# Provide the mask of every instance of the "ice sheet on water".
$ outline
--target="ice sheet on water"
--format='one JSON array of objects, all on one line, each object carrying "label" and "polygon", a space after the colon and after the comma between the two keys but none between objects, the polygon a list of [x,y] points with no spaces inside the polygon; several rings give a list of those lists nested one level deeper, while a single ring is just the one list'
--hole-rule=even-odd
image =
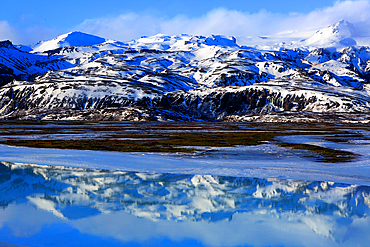
[{"label": "ice sheet on water", "polygon": [[[279,147],[272,144],[262,144],[264,145],[227,148],[208,148],[203,151],[190,154],[179,153],[175,154],[163,153],[129,153],[94,151],[48,149],[40,149],[0,145],[0,161],[45,165],[90,168],[130,171],[172,173],[233,176],[238,177],[283,178],[306,180],[319,180],[350,183],[370,185],[370,160],[368,155],[349,163],[338,163],[332,164],[316,162],[305,158],[300,151],[295,151]],[[347,149],[365,154],[370,148],[366,145],[347,144]]]}]

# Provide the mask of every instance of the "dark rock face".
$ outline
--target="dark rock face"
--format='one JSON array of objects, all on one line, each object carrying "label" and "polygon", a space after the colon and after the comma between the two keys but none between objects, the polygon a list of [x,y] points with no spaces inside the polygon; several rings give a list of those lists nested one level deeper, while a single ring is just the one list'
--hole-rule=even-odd
[{"label": "dark rock face", "polygon": [[[237,115],[243,115],[264,114],[290,112],[312,112],[333,113],[342,111],[343,105],[348,109],[355,108],[358,106],[366,106],[368,101],[364,100],[357,100],[341,102],[327,96],[310,92],[295,91],[293,89],[289,92],[275,88],[257,86],[255,87],[246,87],[240,88],[234,87],[230,87],[222,89],[206,90],[195,90],[187,92],[172,92],[165,95],[156,103],[156,106],[175,111],[181,112],[188,115],[206,120],[221,120],[228,116]],[[319,100],[318,96],[322,97]]]},{"label": "dark rock face", "polygon": [[159,103],[160,106],[166,109],[171,109],[176,111],[180,111],[187,114],[209,120],[214,120],[227,115],[236,115],[266,113],[276,111],[279,109],[283,109],[283,111],[302,111],[308,104],[316,102],[316,97],[305,98],[303,95],[299,96],[295,94],[289,94],[283,97],[281,93],[274,92],[267,89],[259,88],[246,88],[243,90],[239,90],[235,92],[211,92],[208,94],[201,96],[195,94],[185,93],[170,93],[162,97]]},{"label": "dark rock face", "polygon": [[317,99],[315,98],[317,97],[313,96],[307,99],[303,95],[299,96],[294,94],[292,95],[289,94],[284,97],[279,93],[274,93],[270,95],[269,100],[276,106],[285,110],[283,111],[291,111],[294,107],[294,111],[301,111],[310,103],[315,103]]},{"label": "dark rock face", "polygon": [[[106,94],[101,97],[89,96],[83,92],[71,94],[63,92],[63,88],[56,84],[38,87],[30,84],[26,86],[18,86],[3,88],[0,97],[0,103],[1,115],[7,118],[23,119],[28,116],[57,116],[72,117],[75,111],[83,120],[102,119],[117,119],[112,110],[106,112],[105,109],[116,109],[117,113],[123,109],[137,109],[135,110],[124,110],[124,114],[119,115],[119,120],[130,120],[134,119],[149,120],[161,119],[184,120],[199,119],[211,121],[221,120],[228,116],[237,115],[266,114],[277,112],[329,112],[342,111],[344,104],[349,110],[358,106],[366,107],[366,100],[356,100],[343,102],[332,99],[324,94],[316,94],[309,91],[296,90],[292,87],[289,91],[283,84],[279,87],[262,85],[239,87],[228,87],[169,92],[164,94],[158,94],[153,97],[145,96],[137,98],[131,98],[126,95],[112,94]],[[54,96],[53,92],[62,91],[61,95]],[[143,112],[146,117],[140,117]],[[65,113],[58,115],[58,111]],[[73,85],[68,87],[69,91]],[[319,99],[318,95],[324,99]],[[101,114],[106,114],[105,118]]]},{"label": "dark rock face", "polygon": [[3,73],[5,74],[0,74],[0,87],[5,85],[9,83],[15,79],[15,76],[12,74],[7,74]]},{"label": "dark rock face", "polygon": [[12,43],[11,41],[7,40],[5,41],[0,41],[0,48],[15,48]]},{"label": "dark rock face", "polygon": [[[9,68],[6,66],[2,64],[0,64],[0,87],[1,87],[14,80],[17,77],[15,77],[13,69]],[[1,46],[1,42],[0,44]]]},{"label": "dark rock face", "polygon": [[259,90],[251,88],[245,90],[236,92],[212,92],[206,95],[201,96],[188,93],[170,93],[162,97],[159,105],[164,108],[179,111],[205,119],[210,120],[215,120],[220,114],[238,114],[249,113],[261,110],[266,105],[268,98],[268,91],[263,89]]}]

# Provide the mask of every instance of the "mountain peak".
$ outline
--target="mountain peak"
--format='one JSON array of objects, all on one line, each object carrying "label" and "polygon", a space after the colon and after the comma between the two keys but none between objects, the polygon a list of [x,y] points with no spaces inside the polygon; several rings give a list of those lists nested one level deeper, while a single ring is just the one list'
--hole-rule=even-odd
[{"label": "mountain peak", "polygon": [[335,34],[337,34],[345,38],[352,37],[354,33],[354,28],[353,24],[345,20],[342,20],[326,28],[320,30],[325,30],[330,31]]},{"label": "mountain peak", "polygon": [[342,20],[338,22],[325,28],[319,30],[310,38],[306,40],[306,45],[310,46],[331,47],[340,47],[356,45],[356,41],[352,37],[354,33],[354,25],[345,20]]},{"label": "mountain peak", "polygon": [[352,24],[346,20],[344,19],[343,19],[338,22],[330,26],[337,26],[335,27],[345,26],[349,26],[353,27],[353,24]]},{"label": "mountain peak", "polygon": [[75,31],[60,35],[57,37],[51,40],[46,41],[42,41],[35,45],[34,49],[33,47],[33,52],[44,52],[49,50],[53,50],[59,48],[69,46],[90,46],[100,44],[106,41],[106,39],[94,35],[83,33],[78,31]]},{"label": "mountain peak", "polygon": [[65,46],[88,46],[100,44],[106,41],[106,39],[93,35],[84,33],[79,31],[75,31],[60,35],[55,39],[59,40],[59,44],[63,44]]},{"label": "mountain peak", "polygon": [[14,48],[14,47],[11,41],[7,40],[3,41],[0,41],[0,47],[10,48]]}]

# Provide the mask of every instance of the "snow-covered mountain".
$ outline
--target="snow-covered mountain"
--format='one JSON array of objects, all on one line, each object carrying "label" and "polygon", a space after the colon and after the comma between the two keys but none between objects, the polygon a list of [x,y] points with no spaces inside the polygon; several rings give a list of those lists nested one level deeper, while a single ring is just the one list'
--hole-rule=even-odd
[{"label": "snow-covered mountain", "polygon": [[200,119],[211,120],[236,119],[240,116],[258,114],[275,114],[280,112],[341,113],[367,113],[370,109],[370,48],[365,46],[355,46],[356,31],[353,25],[345,21],[341,21],[333,25],[319,30],[309,38],[273,46],[244,46],[234,37],[218,35],[201,36],[181,35],[169,36],[161,34],[149,37],[145,37],[125,43],[76,32],[61,35],[52,40],[40,42],[30,53],[19,50],[9,42],[2,42],[0,49],[0,73],[4,83],[12,81],[0,89],[0,118],[35,119],[128,120],[163,120],[170,119],[185,120]]},{"label": "snow-covered mountain", "polygon": [[42,53],[46,51],[53,50],[64,47],[75,46],[88,46],[97,45],[105,42],[107,40],[106,39],[96,36],[79,32],[68,32],[70,33],[63,34],[54,39],[46,41],[41,41],[31,48],[34,53]]},{"label": "snow-covered mountain", "polygon": [[308,46],[331,47],[343,47],[352,46],[356,45],[356,41],[352,37],[354,36],[355,32],[354,26],[347,21],[344,20],[325,28],[319,30],[311,37],[304,42]]}]

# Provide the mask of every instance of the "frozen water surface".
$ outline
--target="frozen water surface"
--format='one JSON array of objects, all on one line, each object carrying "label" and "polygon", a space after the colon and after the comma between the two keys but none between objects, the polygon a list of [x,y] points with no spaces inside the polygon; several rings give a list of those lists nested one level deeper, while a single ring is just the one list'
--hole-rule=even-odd
[{"label": "frozen water surface", "polygon": [[293,135],[276,137],[280,142],[310,144],[353,152],[362,155],[351,162],[337,163],[323,163],[307,157],[307,151],[281,147],[272,142],[254,146],[218,147],[203,147],[193,153],[129,153],[94,151],[42,149],[0,145],[0,245],[43,246],[367,246],[370,240],[370,218],[370,144],[365,138],[342,143],[331,142],[323,139],[331,135],[302,135],[298,132]]},{"label": "frozen water surface", "polygon": [[[191,154],[145,153],[130,153],[95,151],[79,150],[43,149],[7,146],[0,145],[0,161],[17,162],[31,164],[76,167],[130,171],[172,173],[177,173],[209,175],[235,176],[240,177],[247,176],[266,178],[274,178],[308,180],[320,180],[370,185],[370,154],[368,145],[360,144],[332,144],[337,147],[346,146],[346,150],[355,151],[363,155],[354,161],[345,163],[322,163],[306,158],[307,151],[298,151],[280,147],[273,144],[264,144],[256,146],[245,146],[226,148],[208,148],[201,152],[195,152]],[[295,137],[291,138],[295,141],[300,141]],[[309,139],[311,145],[313,140]],[[302,141],[307,140],[302,137]]]}]

